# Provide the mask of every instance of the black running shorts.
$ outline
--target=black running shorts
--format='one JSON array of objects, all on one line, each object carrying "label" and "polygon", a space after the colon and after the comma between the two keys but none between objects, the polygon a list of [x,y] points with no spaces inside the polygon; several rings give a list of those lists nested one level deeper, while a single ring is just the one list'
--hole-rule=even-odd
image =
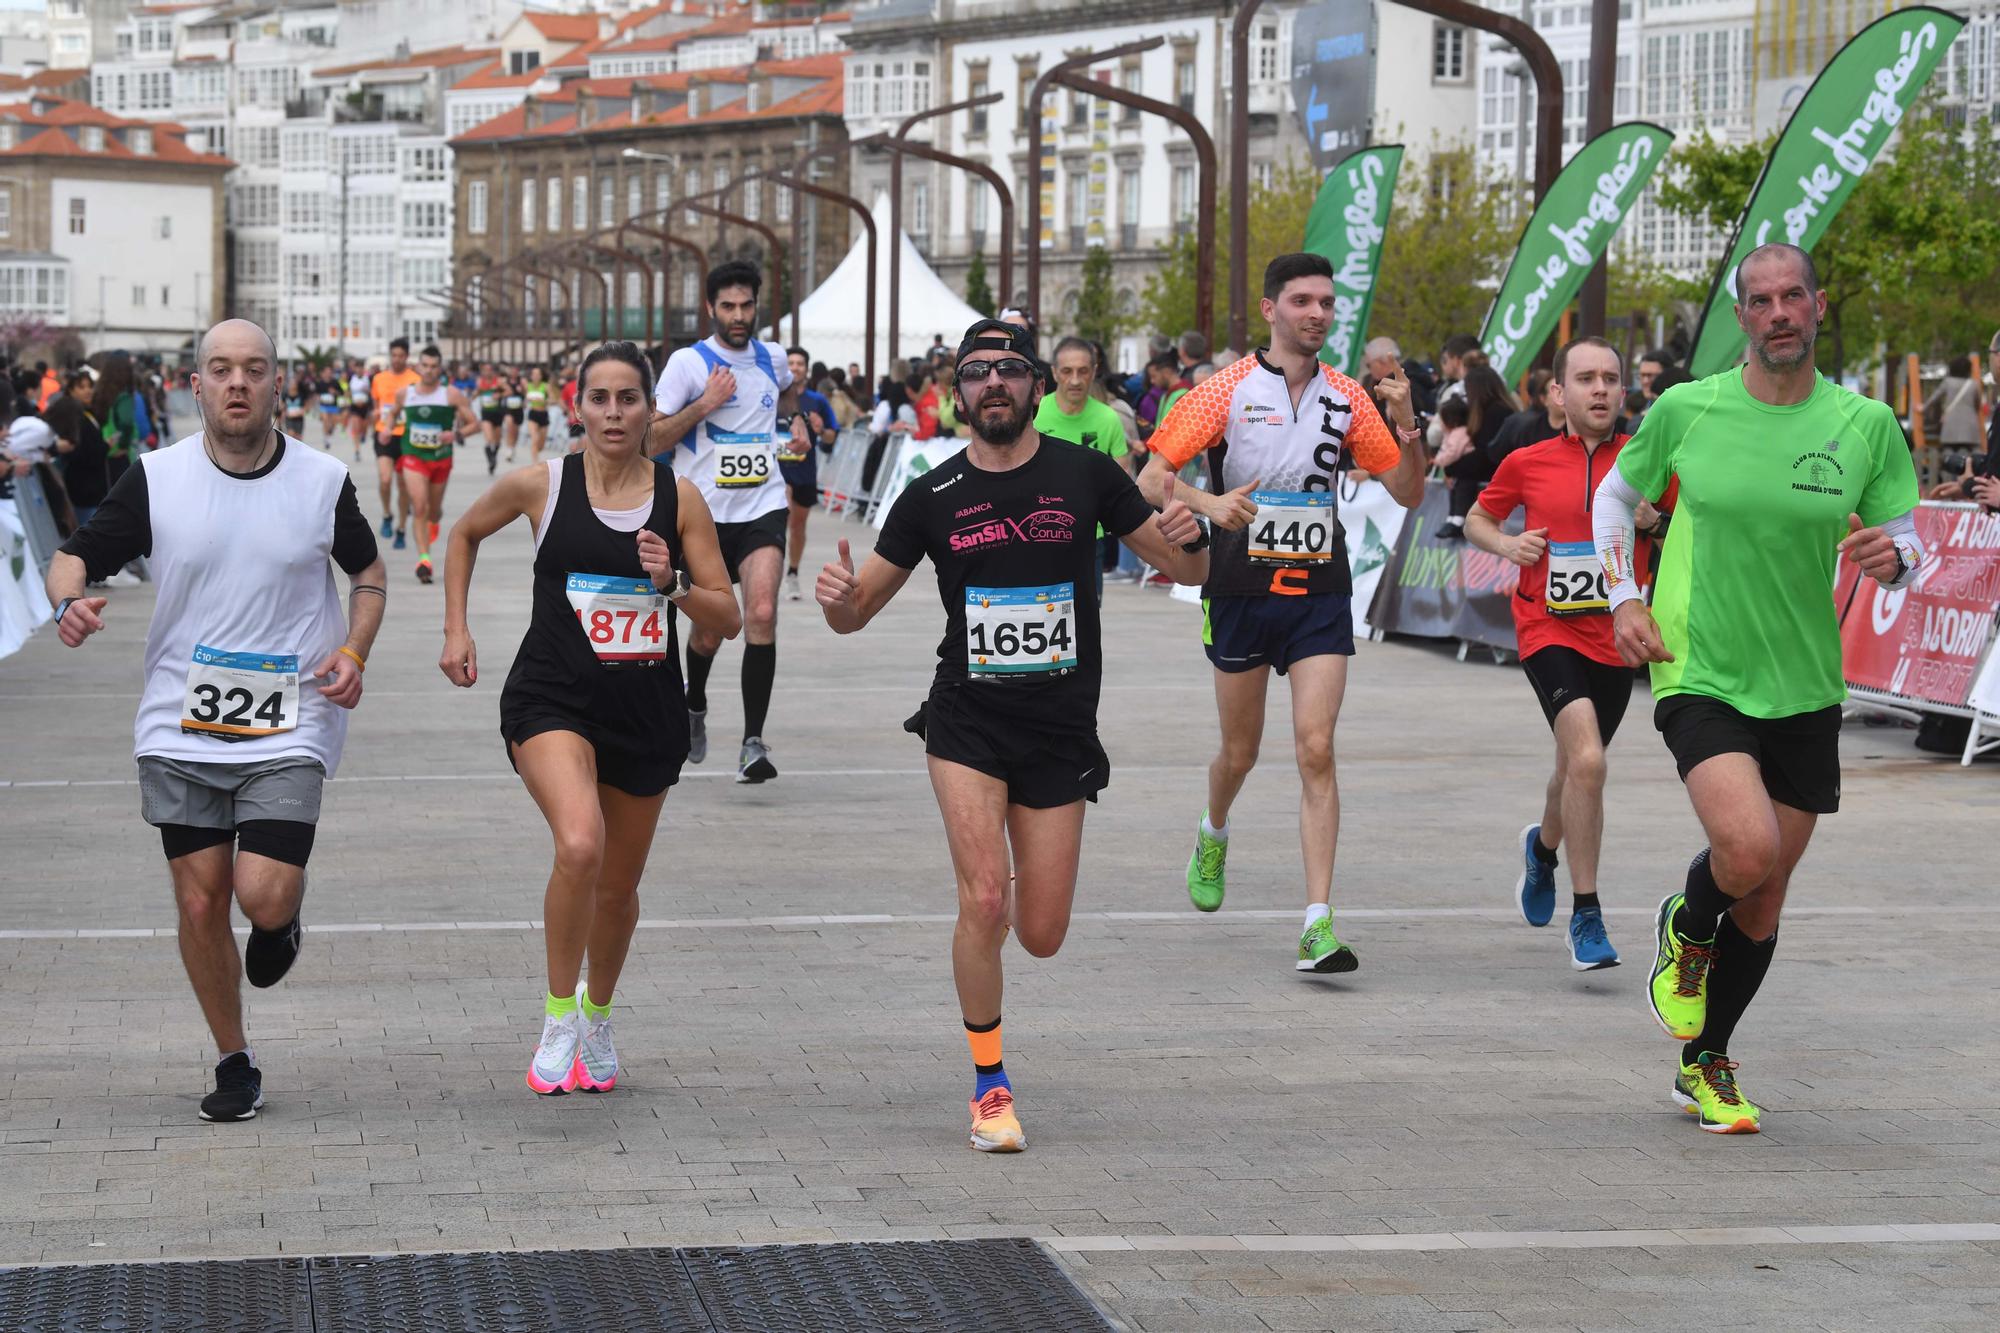
[{"label": "black running shorts", "polygon": [[1581,698],[1590,702],[1594,709],[1601,743],[1609,746],[1632,698],[1635,673],[1631,668],[1603,663],[1565,645],[1548,645],[1520,660],[1552,730],[1558,713]]},{"label": "black running shorts", "polygon": [[1109,781],[1109,760],[1094,731],[1061,735],[1028,731],[1011,720],[993,720],[979,712],[978,697],[981,689],[1006,687],[977,685],[933,692],[922,711],[905,726],[925,738],[926,754],[968,767],[1006,783],[1008,804],[1034,809],[1057,808],[1082,800],[1094,801]]},{"label": "black running shorts", "polygon": [[1683,782],[1698,764],[1723,753],[1743,753],[1757,760],[1765,788],[1774,801],[1809,813],[1827,814],[1838,811],[1840,799],[1840,766],[1838,744],[1841,722],[1840,705],[1786,717],[1768,719],[1746,715],[1720,699],[1702,695],[1681,694],[1664,697],[1656,704],[1655,721],[1675,759]]},{"label": "black running shorts", "polygon": [[763,547],[774,547],[783,552],[786,542],[788,514],[783,508],[770,511],[746,522],[719,522],[715,524],[719,546],[731,583],[741,582],[740,564],[749,554]]}]

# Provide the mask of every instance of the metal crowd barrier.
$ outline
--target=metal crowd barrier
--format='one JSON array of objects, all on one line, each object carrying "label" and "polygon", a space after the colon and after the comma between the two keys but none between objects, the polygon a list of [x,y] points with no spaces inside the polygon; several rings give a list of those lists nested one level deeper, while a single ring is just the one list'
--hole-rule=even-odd
[{"label": "metal crowd barrier", "polygon": [[53,556],[61,545],[61,538],[48,495],[38,474],[32,472],[13,480],[15,504],[24,528],[28,549],[35,561],[39,573],[45,577]]},{"label": "metal crowd barrier", "polygon": [[828,514],[866,517],[884,479],[880,468],[872,486],[863,487],[863,479],[871,435],[865,424],[844,428],[839,434],[831,454],[822,460],[819,469],[819,487]]}]

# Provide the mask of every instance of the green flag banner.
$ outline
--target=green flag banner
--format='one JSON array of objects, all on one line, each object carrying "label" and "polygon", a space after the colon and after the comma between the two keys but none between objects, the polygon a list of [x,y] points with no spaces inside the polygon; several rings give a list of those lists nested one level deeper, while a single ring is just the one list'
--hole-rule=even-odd
[{"label": "green flag banner", "polygon": [[1359,376],[1367,325],[1373,301],[1382,244],[1389,217],[1394,186],[1404,154],[1401,144],[1360,149],[1339,161],[1324,180],[1306,222],[1303,250],[1326,257],[1332,265],[1335,296],[1332,318],[1319,355],[1320,361],[1349,376]]},{"label": "green flag banner", "polygon": [[1558,322],[1665,156],[1674,135],[1659,126],[1643,122],[1629,122],[1612,127],[1585,143],[1562,170],[1532,215],[1486,319],[1480,340],[1494,370],[1510,384],[1523,374]]},{"label": "green flag banner", "polygon": [[1796,108],[1759,176],[1725,257],[1716,272],[1689,359],[1690,372],[1698,378],[1717,373],[1741,360],[1747,339],[1733,317],[1736,269],[1742,258],[1762,243],[1786,242],[1810,251],[1919,93],[1966,20],[1942,9],[1920,6],[1899,10],[1860,30],[1825,66]]}]

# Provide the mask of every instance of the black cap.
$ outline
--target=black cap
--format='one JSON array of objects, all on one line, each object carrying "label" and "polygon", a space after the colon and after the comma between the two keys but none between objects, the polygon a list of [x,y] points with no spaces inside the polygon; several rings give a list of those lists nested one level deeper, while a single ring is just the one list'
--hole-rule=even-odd
[{"label": "black cap", "polygon": [[962,361],[978,352],[1013,352],[1033,364],[1038,364],[1038,354],[1034,339],[1028,331],[996,319],[981,319],[968,328],[957,349],[956,360]]}]

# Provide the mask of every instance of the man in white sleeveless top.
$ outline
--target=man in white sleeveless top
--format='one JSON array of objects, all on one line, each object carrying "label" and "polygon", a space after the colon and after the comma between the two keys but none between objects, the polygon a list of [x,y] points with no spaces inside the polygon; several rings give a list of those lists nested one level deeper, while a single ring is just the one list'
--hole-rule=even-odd
[{"label": "man in white sleeveless top", "polygon": [[[202,338],[192,381],[205,430],[135,461],[93,516],[54,557],[46,580],[60,638],[74,649],[104,627],[107,598],[86,596],[86,583],[142,555],[149,558],[158,594],[146,641],[143,688],[134,728],[143,818],[159,828],[177,900],[182,959],[219,1051],[214,1090],[200,1104],[204,1120],[250,1120],[262,1104],[261,1075],[245,1035],[238,977],[264,988],[282,979],[301,947],[300,906],[324,782],[338,766],[349,711],[361,699],[363,670],[384,612],[386,572],[345,465],[273,429],[281,372],[270,337],[253,322],[229,319]],[[232,899],[253,928],[241,959],[231,929]],[[329,560],[350,576],[349,602],[343,617]]]}]

